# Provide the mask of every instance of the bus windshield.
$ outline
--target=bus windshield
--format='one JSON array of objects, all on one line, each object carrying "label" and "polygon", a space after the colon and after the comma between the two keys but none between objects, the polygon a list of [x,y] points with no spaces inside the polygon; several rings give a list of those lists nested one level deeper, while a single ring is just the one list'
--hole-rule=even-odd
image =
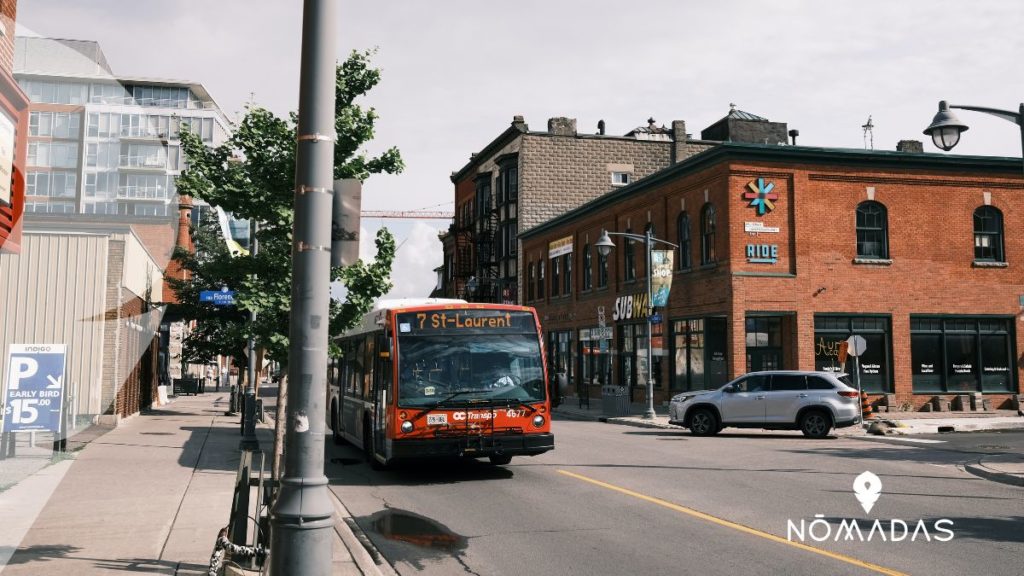
[{"label": "bus windshield", "polygon": [[499,404],[540,402],[545,399],[541,351],[536,333],[475,334],[463,339],[449,335],[399,335],[399,405],[409,407],[431,407],[443,402],[447,405],[489,403]]}]

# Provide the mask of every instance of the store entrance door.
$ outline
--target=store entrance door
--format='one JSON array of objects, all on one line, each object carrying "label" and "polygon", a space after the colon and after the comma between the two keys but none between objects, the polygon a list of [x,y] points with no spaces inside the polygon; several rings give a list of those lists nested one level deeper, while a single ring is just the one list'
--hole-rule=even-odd
[{"label": "store entrance door", "polygon": [[747,358],[748,372],[771,370],[777,370],[781,368],[781,350],[765,349],[756,349],[752,350],[748,349]]}]

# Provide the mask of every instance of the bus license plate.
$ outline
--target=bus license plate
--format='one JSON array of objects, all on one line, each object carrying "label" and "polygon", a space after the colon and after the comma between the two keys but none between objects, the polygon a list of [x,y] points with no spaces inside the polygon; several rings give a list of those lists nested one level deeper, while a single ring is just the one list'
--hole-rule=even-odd
[{"label": "bus license plate", "polygon": [[440,425],[447,425],[447,414],[429,414],[427,417],[427,426]]}]

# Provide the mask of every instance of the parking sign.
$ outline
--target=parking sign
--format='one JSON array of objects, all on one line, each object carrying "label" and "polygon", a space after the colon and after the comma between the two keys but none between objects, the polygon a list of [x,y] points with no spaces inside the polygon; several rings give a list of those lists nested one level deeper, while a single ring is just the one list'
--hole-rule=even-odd
[{"label": "parking sign", "polygon": [[8,358],[8,368],[5,382],[3,432],[44,431],[61,432],[61,419],[65,374],[66,347],[62,344],[11,344]]}]

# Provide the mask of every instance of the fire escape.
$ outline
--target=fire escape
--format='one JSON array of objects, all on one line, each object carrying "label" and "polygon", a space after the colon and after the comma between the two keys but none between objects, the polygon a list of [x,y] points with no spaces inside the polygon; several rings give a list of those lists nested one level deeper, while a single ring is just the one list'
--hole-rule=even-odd
[{"label": "fire escape", "polygon": [[476,286],[471,295],[472,301],[485,302],[502,302],[499,280],[498,230],[498,211],[492,205],[490,201],[490,194],[487,194],[485,202],[481,204],[479,218],[476,223],[476,233],[472,243],[476,248]]}]

